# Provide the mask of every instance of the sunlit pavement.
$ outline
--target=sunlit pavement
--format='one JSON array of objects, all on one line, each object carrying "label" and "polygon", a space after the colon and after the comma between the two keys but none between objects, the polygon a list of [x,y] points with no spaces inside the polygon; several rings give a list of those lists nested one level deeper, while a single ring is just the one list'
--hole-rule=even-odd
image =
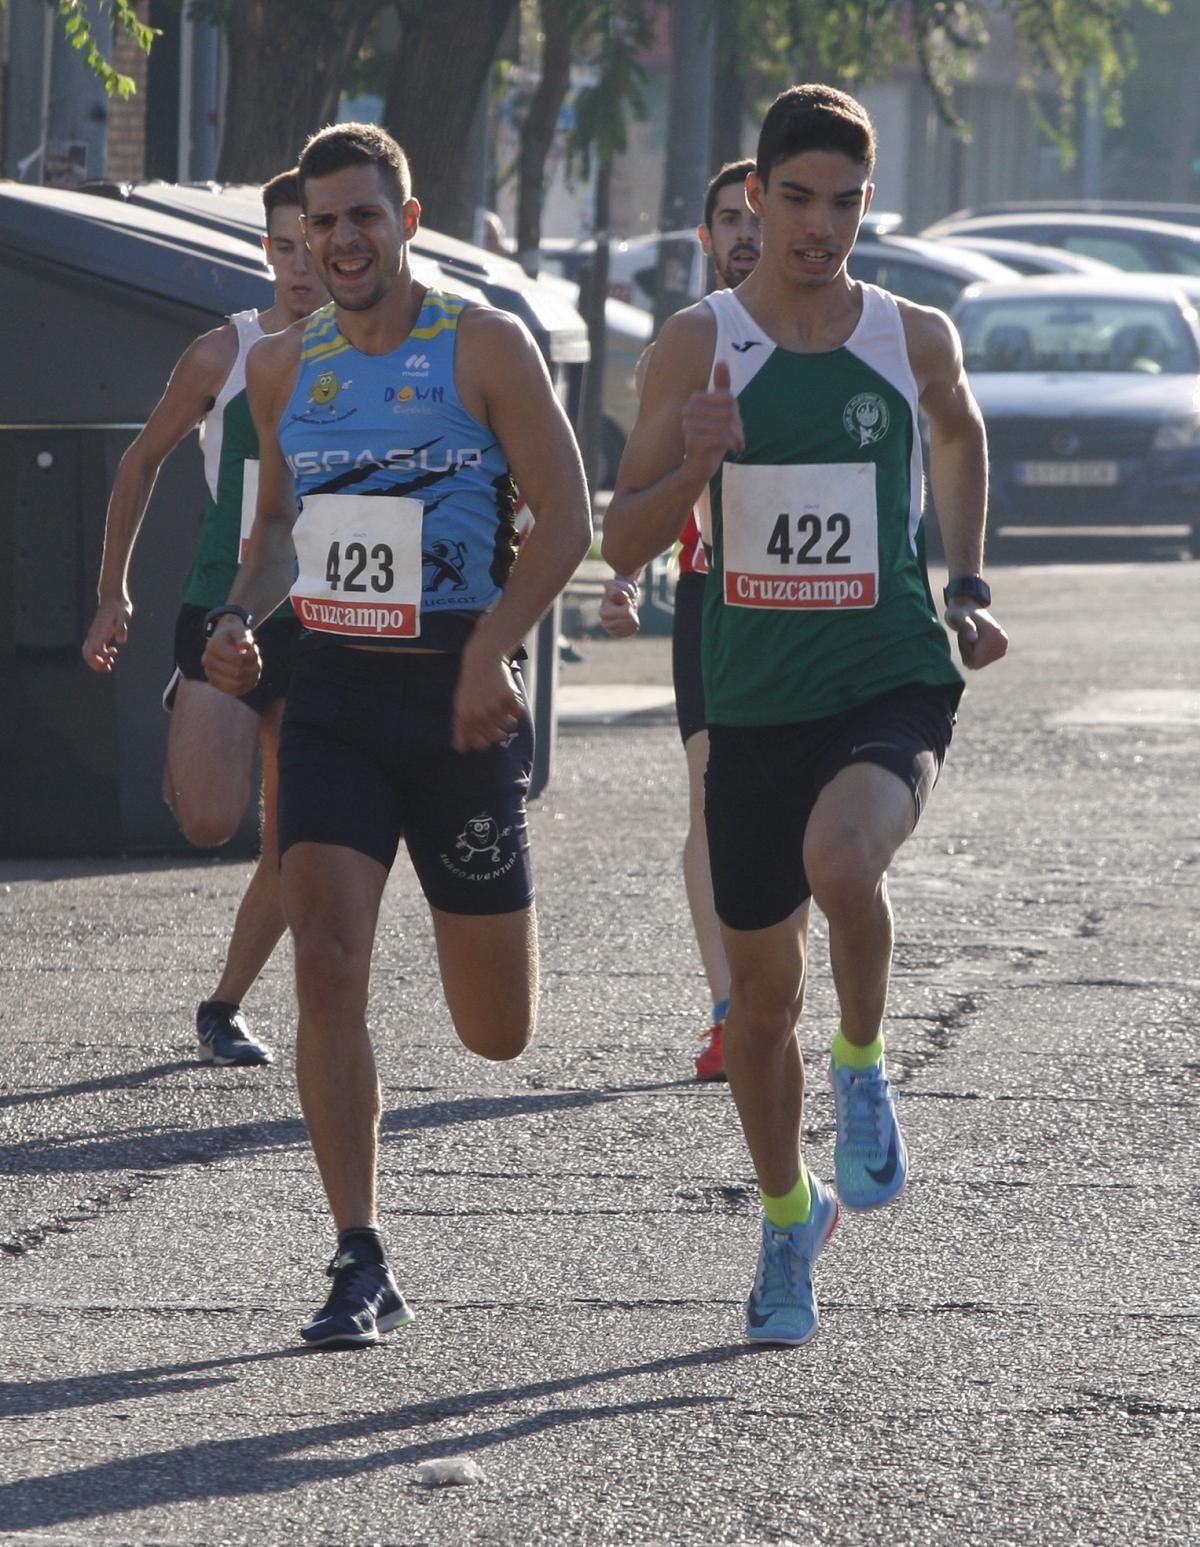
[{"label": "sunlit pavement", "polygon": [[[254,1029],[277,1049],[272,1069],[200,1068],[190,1036],[195,1003],[210,986],[249,866],[212,860],[0,862],[3,956],[0,1121],[0,1541],[28,1543],[713,1543],[1150,1544],[1179,1547],[1192,1539],[1198,1477],[1200,1026],[1200,563],[997,567],[994,610],[1013,636],[1010,659],[971,681],[944,779],[890,879],[898,935],[887,1037],[913,1169],[906,1195],[883,1215],[847,1217],[817,1268],[822,1335],[806,1350],[750,1352],[740,1334],[758,1234],[753,1180],[727,1090],[688,1079],[707,1010],[678,865],[686,814],[682,753],[664,687],[670,641],[586,639],[559,681],[577,705],[560,727],[549,787],[531,811],[543,948],[542,1021],[536,1046],[516,1065],[484,1065],[457,1047],[442,1004],[425,910],[402,863],[385,900],[370,1005],[383,1085],[382,1222],[417,1324],[373,1350],[344,1355],[299,1352],[296,1329],[321,1298],[331,1241],[294,1093],[289,962],[281,951],[246,1007]],[[832,1107],[821,1061],[835,1022],[823,928],[817,925],[802,1040],[812,1068],[806,1152],[830,1176]],[[470,1456],[485,1481],[436,1491],[417,1483],[420,1461]]]}]

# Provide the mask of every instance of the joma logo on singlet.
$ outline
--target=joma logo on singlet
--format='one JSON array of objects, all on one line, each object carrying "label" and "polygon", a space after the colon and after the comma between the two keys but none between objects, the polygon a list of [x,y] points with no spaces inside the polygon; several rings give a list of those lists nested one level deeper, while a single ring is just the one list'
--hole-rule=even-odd
[{"label": "joma logo on singlet", "polygon": [[481,466],[483,453],[480,448],[446,449],[429,448],[418,450],[411,448],[391,448],[380,454],[368,449],[355,453],[345,450],[302,450],[287,457],[288,465],[295,476],[329,473],[350,468],[378,467],[394,471],[448,472],[460,468]]}]

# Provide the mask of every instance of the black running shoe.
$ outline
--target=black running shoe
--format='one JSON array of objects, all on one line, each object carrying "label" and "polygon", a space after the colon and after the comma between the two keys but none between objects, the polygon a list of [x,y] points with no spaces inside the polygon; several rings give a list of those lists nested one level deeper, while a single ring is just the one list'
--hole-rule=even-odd
[{"label": "black running shoe", "polygon": [[271,1064],[273,1057],[271,1051],[252,1036],[239,1006],[214,1000],[200,1003],[196,1016],[196,1025],[200,1061],[222,1066]]},{"label": "black running shoe", "polygon": [[333,1280],[333,1287],[325,1304],[301,1329],[301,1338],[312,1347],[358,1347],[377,1343],[381,1333],[409,1325],[416,1318],[398,1288],[386,1262],[361,1262],[347,1249],[334,1258],[326,1271]]}]

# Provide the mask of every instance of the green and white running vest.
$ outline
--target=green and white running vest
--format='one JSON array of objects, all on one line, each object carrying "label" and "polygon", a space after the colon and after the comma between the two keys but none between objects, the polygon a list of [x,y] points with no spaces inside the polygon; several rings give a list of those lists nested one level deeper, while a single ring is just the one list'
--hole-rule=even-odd
[{"label": "green and white running vest", "polygon": [[[227,600],[248,538],[257,499],[258,442],[246,392],[246,358],[252,346],[265,335],[256,309],[234,313],[230,318],[237,331],[238,344],[236,360],[199,430],[208,495],[197,547],[184,586],[182,601],[209,609]],[[291,616],[290,603],[285,603],[273,616]]]},{"label": "green and white running vest", "polygon": [[952,684],[960,681],[927,581],[922,524],[922,456],[917,424],[917,392],[896,300],[880,288],[863,284],[863,314],[851,337],[837,350],[812,354],[782,349],[758,326],[733,291],[717,291],[705,299],[718,322],[714,361],[728,364],[745,431],[745,451],[726,457],[710,485],[711,568],[706,593],[702,652],[707,716],[711,724],[760,725],[802,722],[844,712],[878,695],[908,684]]}]

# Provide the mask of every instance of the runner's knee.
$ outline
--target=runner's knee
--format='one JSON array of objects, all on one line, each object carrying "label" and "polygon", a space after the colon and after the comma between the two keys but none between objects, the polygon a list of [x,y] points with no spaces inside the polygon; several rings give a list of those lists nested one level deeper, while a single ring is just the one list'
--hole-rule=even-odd
[{"label": "runner's knee", "polygon": [[212,791],[205,793],[168,786],[166,792],[168,803],[185,838],[197,847],[214,847],[226,843],[236,834],[245,812],[247,800],[226,799],[214,799]]},{"label": "runner's knee", "polygon": [[760,1048],[767,1048],[785,1043],[793,1034],[799,1017],[803,996],[803,984],[798,990],[795,998],[790,1000],[782,995],[767,998],[760,991],[751,997],[740,991],[736,979],[731,988],[731,1005],[728,1023],[732,1023],[736,1036]]},{"label": "runner's knee", "polygon": [[372,941],[369,934],[322,920],[309,921],[291,925],[297,990],[301,998],[335,996],[353,989],[366,979],[369,969]]},{"label": "runner's knee", "polygon": [[490,1015],[478,1022],[465,1025],[456,1023],[456,1032],[464,1046],[473,1053],[490,1061],[502,1062],[515,1060],[527,1049],[533,1038],[535,1027],[535,1018],[532,1012],[524,1014],[511,1012],[507,1014]]},{"label": "runner's knee", "polygon": [[887,858],[863,829],[847,824],[809,837],[805,844],[804,859],[805,872],[815,901],[825,914],[846,908],[860,908],[870,902],[877,892],[886,868]]}]

